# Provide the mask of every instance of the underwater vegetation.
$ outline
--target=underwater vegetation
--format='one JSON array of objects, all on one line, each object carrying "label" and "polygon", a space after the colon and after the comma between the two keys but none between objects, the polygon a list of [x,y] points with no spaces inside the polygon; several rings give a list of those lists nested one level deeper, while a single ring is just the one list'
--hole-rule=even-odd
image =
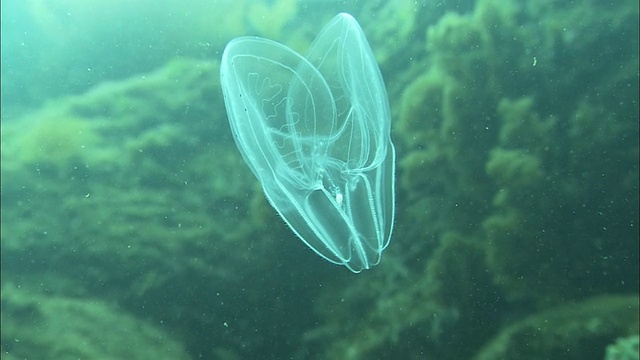
[{"label": "underwater vegetation", "polygon": [[11,341],[3,341],[3,359],[43,358],[72,359],[124,358],[135,359],[190,359],[181,343],[163,331],[132,316],[120,312],[114,307],[96,300],[88,300],[35,294],[12,286],[2,286],[3,319],[2,320],[3,332],[11,335]]},{"label": "underwater vegetation", "polygon": [[[310,341],[320,349],[327,341],[321,333],[338,333],[326,357],[368,358],[374,355],[380,357],[472,358],[476,354],[496,359],[501,356],[478,353],[483,344],[512,341],[500,329],[518,319],[605,294],[629,294],[630,313],[615,316],[635,318],[638,299],[638,171],[637,3],[606,5],[592,1],[569,7],[553,1],[525,2],[477,1],[472,11],[447,13],[425,31],[424,60],[405,70],[413,77],[392,107],[397,115],[394,134],[399,150],[399,201],[394,245],[387,251],[392,260],[382,263],[381,274],[365,284],[343,284],[339,304],[328,291],[318,309],[334,321]],[[604,358],[605,347],[617,337],[638,333],[637,322],[631,321],[588,340],[599,346],[575,351],[572,358]],[[599,310],[605,313],[617,305],[605,298],[597,302]],[[553,343],[540,340],[540,354],[553,354]],[[563,339],[568,343],[583,341],[585,334],[578,331]],[[513,344],[520,358],[538,358],[535,354]],[[364,321],[346,322],[342,320],[354,312]],[[385,78],[390,83],[407,77],[402,73]],[[558,320],[557,327],[570,326],[572,319]],[[361,315],[362,304],[377,304]],[[552,338],[557,335],[551,332],[538,334]]]},{"label": "underwater vegetation", "polygon": [[[50,105],[19,122],[4,124],[2,133],[3,209],[2,242],[3,264],[3,286],[14,286],[33,293],[56,297],[96,298],[142,317],[189,329],[195,323],[214,324],[224,330],[222,314],[228,319],[238,318],[223,305],[219,313],[201,310],[215,297],[244,311],[243,301],[232,300],[245,290],[235,284],[244,277],[264,281],[266,276],[255,272],[277,259],[278,255],[269,256],[274,239],[258,235],[266,225],[253,226],[250,207],[269,206],[252,200],[260,193],[248,170],[240,167],[241,157],[233,148],[216,79],[219,67],[214,63],[189,60],[177,60],[153,74],[119,83],[107,83],[83,95]],[[3,349],[11,342],[12,328],[7,327],[3,334]],[[12,344],[11,349],[21,355],[20,344]],[[193,340],[199,333],[191,331]]]},{"label": "underwater vegetation", "polygon": [[[430,4],[375,2],[348,9],[361,24],[381,68],[390,99],[393,139],[397,152],[397,196],[393,243],[378,266],[356,276],[340,267],[329,266],[307,249],[274,213],[234,145],[218,80],[219,64],[196,55],[175,59],[146,74],[97,85],[77,96],[58,98],[2,124],[2,356],[9,359],[67,354],[71,357],[118,357],[185,358],[231,359],[254,358],[370,359],[433,358],[443,359],[540,358],[601,359],[637,358],[638,318],[638,2],[479,0]],[[248,2],[229,10],[216,51],[232,36],[263,31],[303,53],[319,25],[337,12],[316,16],[297,31],[287,31],[311,5],[284,1],[263,2],[284,14],[273,28],[257,22],[270,20],[245,10]],[[56,341],[44,322],[72,335],[69,341]]]}]

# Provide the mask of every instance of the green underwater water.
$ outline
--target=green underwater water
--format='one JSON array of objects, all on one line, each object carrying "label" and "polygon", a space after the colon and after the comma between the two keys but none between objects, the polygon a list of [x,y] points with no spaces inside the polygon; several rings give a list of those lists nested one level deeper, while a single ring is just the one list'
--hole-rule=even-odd
[{"label": "green underwater water", "polygon": [[[435,2],[401,0],[396,2],[245,1],[141,2],[132,8],[116,0],[97,9],[79,1],[48,1],[2,2],[2,358],[273,359],[603,359],[638,336],[638,2],[490,0]],[[390,98],[393,140],[397,148],[397,211],[393,238],[378,267],[356,275],[322,260],[307,249],[273,211],[233,143],[220,90],[219,62],[224,44],[237,35],[258,35],[275,39],[303,53],[324,23],[342,10],[359,20],[381,67]]]}]

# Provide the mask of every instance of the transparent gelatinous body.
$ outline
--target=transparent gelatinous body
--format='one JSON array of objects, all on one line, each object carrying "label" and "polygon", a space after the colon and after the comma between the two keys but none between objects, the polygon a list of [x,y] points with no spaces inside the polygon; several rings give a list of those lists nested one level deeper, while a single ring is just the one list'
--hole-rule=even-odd
[{"label": "transparent gelatinous body", "polygon": [[280,43],[257,37],[242,37],[232,40],[225,49],[221,65],[221,81],[227,112],[236,143],[244,159],[260,182],[269,201],[295,233],[315,252],[331,262],[344,265],[355,273],[379,263],[382,252],[390,241],[394,221],[395,151],[390,136],[390,114],[387,96],[382,77],[369,45],[358,23],[348,14],[342,13],[333,18],[321,31],[313,43],[306,58]]}]

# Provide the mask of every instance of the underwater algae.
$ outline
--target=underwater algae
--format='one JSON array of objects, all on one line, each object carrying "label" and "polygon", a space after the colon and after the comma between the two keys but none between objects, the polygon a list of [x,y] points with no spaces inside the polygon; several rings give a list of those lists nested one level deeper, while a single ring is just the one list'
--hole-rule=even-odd
[{"label": "underwater algae", "polygon": [[89,359],[112,358],[145,359],[190,359],[182,344],[159,328],[131,316],[103,302],[95,300],[84,300],[67,297],[54,297],[40,294],[35,295],[12,285],[3,284],[2,291],[2,350],[3,358],[10,359],[35,358],[46,359],[73,359],[84,358]]},{"label": "underwater algae", "polygon": [[487,344],[473,359],[478,360],[487,360],[500,358],[517,359],[551,359],[555,358],[570,359],[584,359],[586,355],[601,359],[605,358],[605,348],[618,337],[623,337],[638,334],[638,310],[639,300],[637,296],[601,296],[591,298],[582,302],[571,303],[547,310],[518,321],[502,330],[498,336]]},{"label": "underwater algae", "polygon": [[[428,64],[407,69],[414,76],[396,101],[394,135],[399,151],[397,246],[406,254],[390,252],[385,271],[365,286],[344,290],[343,311],[331,310],[338,316],[328,321],[327,330],[342,334],[326,355],[365,358],[374,354],[387,358],[400,355],[408,357],[470,358],[515,315],[526,316],[571,302],[609,294],[637,294],[638,260],[638,211],[637,6],[631,3],[607,4],[588,2],[570,6],[551,1],[528,3],[480,0],[469,13],[450,12],[425,31],[424,56],[417,64]],[[362,315],[371,326],[361,330],[357,321],[340,333],[340,314],[355,311],[364,300],[376,303],[376,308]],[[601,350],[624,332],[615,330],[598,338]],[[449,339],[475,339],[463,346]],[[401,73],[391,73],[390,80],[407,78]]]},{"label": "underwater algae", "polygon": [[[404,100],[413,110],[405,110],[399,129],[412,129],[401,137],[410,141],[409,154],[400,165],[415,181],[399,183],[411,186],[408,196],[425,199],[421,191],[440,183],[449,200],[452,192],[455,206],[477,212],[459,218],[467,222],[471,231],[486,238],[491,253],[500,253],[498,262],[520,264],[520,270],[503,267],[489,258],[492,270],[521,283],[522,287],[504,287],[514,295],[519,291],[531,291],[535,297],[549,295],[560,289],[577,290],[573,285],[551,283],[568,277],[555,274],[571,273],[570,266],[593,268],[593,260],[602,255],[597,248],[605,240],[609,253],[630,265],[634,256],[633,245],[637,236],[629,225],[635,223],[637,178],[632,170],[637,164],[637,127],[633,120],[638,111],[632,104],[638,90],[616,91],[623,83],[634,84],[632,67],[622,76],[618,67],[604,68],[594,67],[575,58],[575,68],[582,72],[593,71],[591,76],[567,79],[576,88],[583,88],[582,95],[567,86],[567,100],[562,105],[549,101],[538,87],[518,86],[542,77],[555,79],[554,71],[563,72],[553,66],[554,53],[540,52],[550,64],[522,66],[525,62],[514,56],[512,46],[524,49],[545,48],[540,45],[552,38],[557,28],[551,26],[533,31],[526,24],[515,24],[513,18],[526,19],[527,13],[522,9],[504,14],[509,7],[489,1],[479,1],[472,15],[454,15],[462,25],[455,28],[446,16],[428,32],[436,37],[440,26],[448,27],[447,35],[464,39],[460,48],[459,64],[451,64],[449,56],[441,55],[437,40],[431,43],[434,58],[443,57],[443,63],[436,60],[430,72],[443,71],[444,79],[429,74],[415,81],[428,92],[421,94],[417,87],[409,87],[406,97],[418,96],[426,101]],[[557,245],[553,252],[580,240],[580,255],[557,262],[551,253],[533,257],[536,252],[524,244],[538,244],[541,236]],[[617,11],[628,11],[621,5],[619,9],[592,10],[598,24],[606,16],[615,17],[621,33],[629,32],[634,12],[625,12],[627,21],[622,21]],[[518,226],[496,232],[492,223],[504,216],[526,217],[527,227],[518,230]],[[606,53],[612,61],[625,64],[635,58],[635,52],[622,46],[617,52]],[[607,41],[614,28],[599,32],[590,32],[583,47],[589,47]],[[417,116],[424,107],[440,110],[435,117]],[[629,284],[633,273],[619,272],[614,276],[608,268],[609,279],[624,277]],[[549,269],[544,281],[530,273],[535,268]],[[607,292],[614,280],[590,282]],[[456,41],[445,44],[444,54],[455,54]],[[584,8],[559,9],[571,17],[574,12],[585,13]],[[421,185],[419,169],[425,179],[436,177],[429,185]],[[502,36],[519,40],[514,44],[498,42]],[[464,50],[472,38],[475,50],[468,54]],[[560,19],[560,15],[548,15],[550,24]],[[594,228],[593,224],[601,224],[609,234]],[[594,77],[602,80],[601,84],[590,84]],[[455,214],[461,210],[449,209],[444,214]],[[425,123],[424,131],[416,130],[420,123]],[[620,99],[622,107],[614,103],[613,98]],[[603,37],[599,42],[592,38],[599,34]],[[569,43],[570,47],[578,49],[579,44]],[[597,177],[607,173],[606,181]],[[442,213],[444,206],[433,209]],[[460,104],[460,99],[474,99]],[[435,197],[441,194],[436,186]],[[522,234],[518,241],[514,234]],[[631,258],[625,259],[625,250]],[[458,31],[464,35],[451,35]]]},{"label": "underwater algae", "polygon": [[[164,324],[189,352],[214,351],[231,354],[251,343],[250,349],[271,347],[273,342],[253,335],[253,330],[274,322],[285,309],[278,305],[286,295],[265,302],[261,291],[245,292],[245,287],[273,289],[284,286],[280,266],[265,275],[262,269],[279,262],[280,254],[274,245],[288,229],[276,219],[261,218],[268,208],[248,170],[240,166],[241,158],[234,148],[224,115],[219,86],[214,80],[219,69],[216,63],[179,59],[153,73],[123,81],[105,84],[82,95],[59,100],[16,122],[3,124],[2,161],[3,189],[3,225],[2,229],[3,295],[6,286],[20,286],[28,295],[49,298],[72,298],[118,305],[121,311],[144,321]],[[56,149],[60,143],[60,156],[49,156],[35,137],[22,137],[20,133],[31,134],[57,128],[46,144]],[[306,321],[281,325],[278,335],[290,331],[292,338]],[[10,348],[11,338],[20,328],[3,328],[3,351]],[[266,306],[271,310],[247,317],[243,315],[248,307]],[[299,292],[287,304],[306,301],[306,294]],[[238,336],[223,336],[230,331]]]}]

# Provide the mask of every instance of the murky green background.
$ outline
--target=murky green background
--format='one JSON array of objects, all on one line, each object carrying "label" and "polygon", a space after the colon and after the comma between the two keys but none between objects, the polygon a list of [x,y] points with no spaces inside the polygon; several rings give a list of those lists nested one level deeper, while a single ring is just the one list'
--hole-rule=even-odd
[{"label": "murky green background", "polygon": [[[638,359],[638,121],[638,2],[527,0],[389,1],[237,0],[148,1],[2,0],[2,193],[2,359],[612,359]],[[277,40],[303,53],[325,22],[344,10],[359,20],[381,67],[390,97],[393,139],[397,149],[397,213],[393,239],[379,266],[357,275],[321,259],[300,242],[271,208],[232,140],[219,85],[219,62],[224,45],[236,35],[257,35]]]}]

